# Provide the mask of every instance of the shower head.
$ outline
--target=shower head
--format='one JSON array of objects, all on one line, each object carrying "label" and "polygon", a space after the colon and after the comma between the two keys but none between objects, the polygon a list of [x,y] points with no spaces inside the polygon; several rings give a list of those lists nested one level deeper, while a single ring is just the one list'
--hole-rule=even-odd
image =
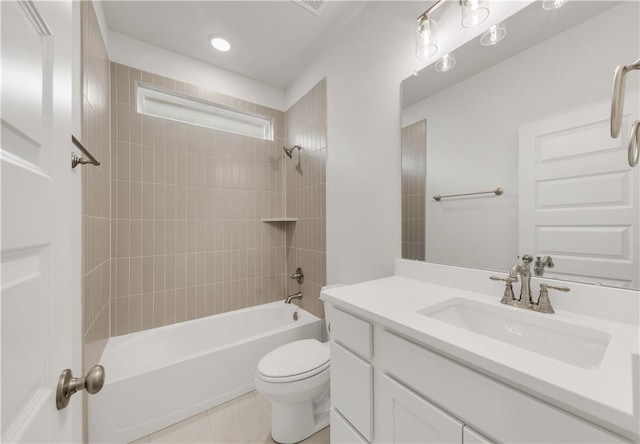
[{"label": "shower head", "polygon": [[282,147],[286,155],[290,158],[292,158],[292,152],[296,149],[300,150],[301,148],[300,146],[296,145],[292,146],[294,147],[288,148],[285,146]]}]

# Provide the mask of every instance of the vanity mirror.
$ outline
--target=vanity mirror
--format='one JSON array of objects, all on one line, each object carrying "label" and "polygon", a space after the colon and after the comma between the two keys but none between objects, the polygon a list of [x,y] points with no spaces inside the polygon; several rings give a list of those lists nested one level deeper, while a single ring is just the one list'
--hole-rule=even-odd
[{"label": "vanity mirror", "polygon": [[[435,64],[446,55],[438,52],[429,66],[402,82],[402,123],[403,257],[437,263],[507,272],[521,254],[540,256],[539,270],[546,277],[635,289],[640,288],[640,168],[631,168],[626,160],[630,125],[639,118],[640,74],[631,74],[628,80],[621,136],[612,140],[609,129],[613,72],[616,66],[637,60],[640,53],[640,2],[583,1],[571,0],[558,9],[544,10],[542,1],[530,4],[500,24],[501,31],[494,29],[456,49],[454,67],[446,72],[436,71]],[[503,34],[504,38],[492,45],[482,45]],[[450,197],[445,196],[480,192],[489,193]],[[457,31],[441,29],[440,33]]]}]

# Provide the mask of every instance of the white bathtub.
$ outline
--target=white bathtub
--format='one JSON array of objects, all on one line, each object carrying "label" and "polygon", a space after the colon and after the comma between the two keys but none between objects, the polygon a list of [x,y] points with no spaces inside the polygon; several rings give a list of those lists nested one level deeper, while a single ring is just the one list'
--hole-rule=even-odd
[{"label": "white bathtub", "polygon": [[[253,382],[254,372],[261,357],[274,348],[295,340],[311,338],[321,339],[322,323],[320,319],[292,304],[276,302],[112,338],[108,342],[100,362],[105,368],[106,382],[100,393],[89,397],[89,442],[129,442],[218,405],[254,389]],[[298,318],[294,321],[294,312],[298,312]]]}]

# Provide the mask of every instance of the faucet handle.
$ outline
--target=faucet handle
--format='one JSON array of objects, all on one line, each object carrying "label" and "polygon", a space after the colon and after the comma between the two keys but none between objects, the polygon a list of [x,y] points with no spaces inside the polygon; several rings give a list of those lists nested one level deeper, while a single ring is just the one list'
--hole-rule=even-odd
[{"label": "faucet handle", "polygon": [[540,284],[541,290],[547,289],[551,289],[564,292],[569,292],[570,290],[570,288],[562,286],[554,286],[544,283],[542,283]]},{"label": "faucet handle", "polygon": [[518,282],[518,280],[517,275],[515,278],[510,276],[509,276],[505,278],[497,276],[490,276],[489,279],[497,281],[503,281],[509,284],[509,283]]},{"label": "faucet handle", "polygon": [[508,277],[504,278],[496,276],[490,276],[489,279],[497,281],[502,281],[506,282],[505,289],[503,296],[500,303],[510,305],[515,301],[515,296],[513,292],[512,285],[513,282],[518,282],[517,275],[515,278],[509,275]]},{"label": "faucet handle", "polygon": [[522,258],[522,260],[525,266],[527,266],[533,261],[533,257],[530,255],[523,255]]},{"label": "faucet handle", "polygon": [[302,284],[304,281],[304,276],[303,271],[301,267],[296,268],[296,272],[290,276],[291,279],[296,280],[298,284]]},{"label": "faucet handle", "polygon": [[543,313],[553,314],[555,311],[551,305],[550,300],[548,294],[548,289],[551,289],[564,292],[569,292],[571,288],[559,286],[554,286],[544,283],[540,283],[540,294],[535,308],[539,311]]}]

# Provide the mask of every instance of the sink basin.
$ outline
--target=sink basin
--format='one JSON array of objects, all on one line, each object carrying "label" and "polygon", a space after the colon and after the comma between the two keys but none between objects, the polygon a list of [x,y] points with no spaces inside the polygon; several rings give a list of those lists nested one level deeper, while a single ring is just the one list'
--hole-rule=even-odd
[{"label": "sink basin", "polygon": [[418,313],[438,321],[539,354],[585,369],[596,369],[600,364],[611,338],[609,334],[585,327],[577,326],[553,319],[554,314],[550,315],[524,311],[517,308],[499,305],[495,306],[459,298],[455,298],[419,311]]}]

